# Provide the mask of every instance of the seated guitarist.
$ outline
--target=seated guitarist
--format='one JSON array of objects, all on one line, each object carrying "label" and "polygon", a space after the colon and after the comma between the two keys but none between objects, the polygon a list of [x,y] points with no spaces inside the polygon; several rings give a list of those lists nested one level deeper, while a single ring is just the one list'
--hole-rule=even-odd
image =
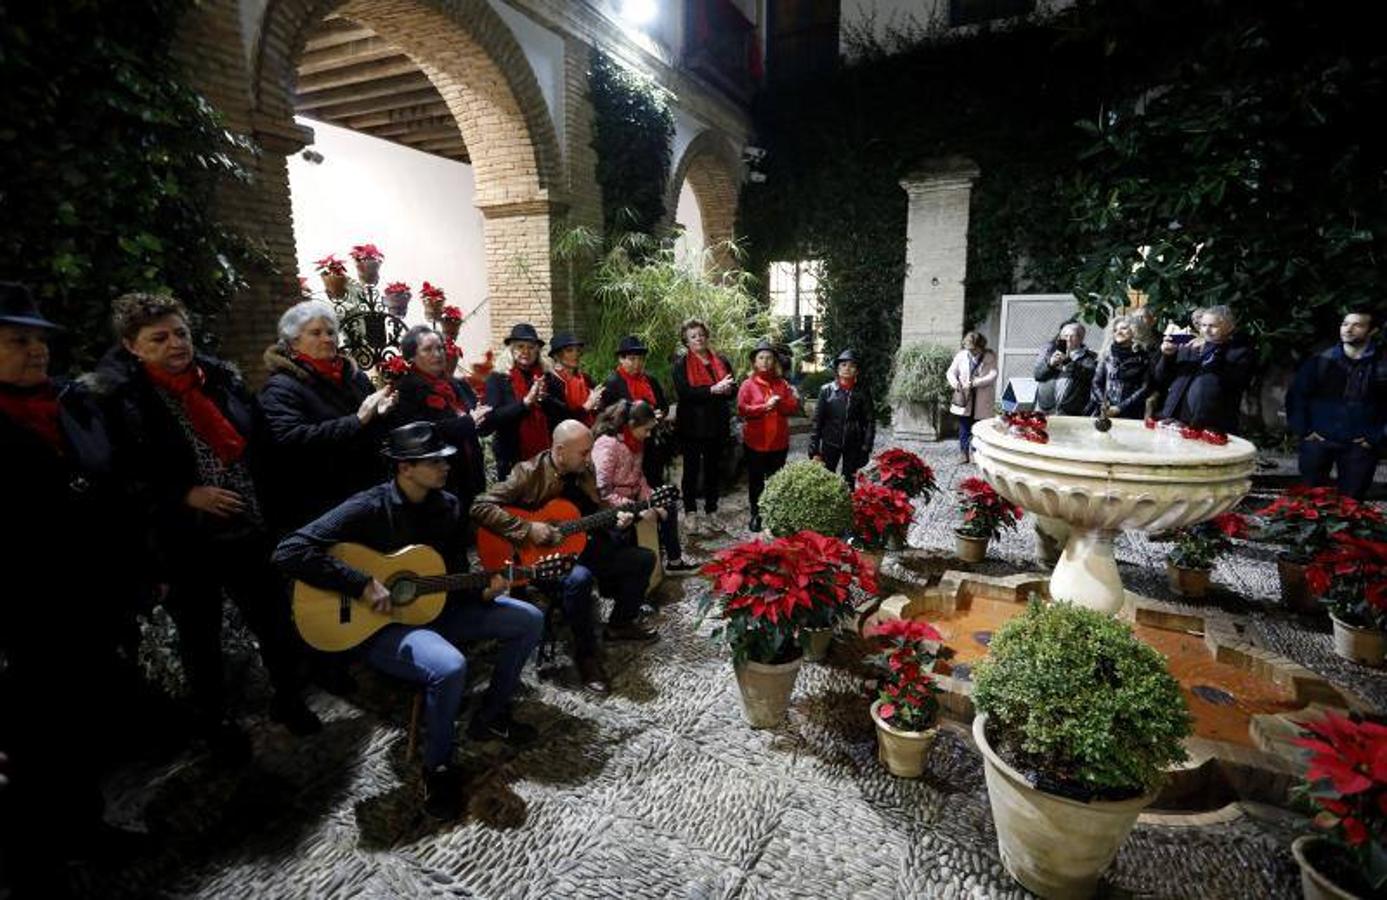
[{"label": "seated guitarist", "polygon": [[[651,551],[594,533],[570,573],[561,581],[561,603],[573,636],[573,655],[585,687],[597,695],[609,693],[609,679],[600,656],[596,632],[594,579],[611,590],[616,602],[604,634],[608,641],[655,641],[659,636],[636,621],[656,561]],[[531,543],[541,546],[555,546],[563,540],[560,532],[546,523],[526,521],[502,508],[509,505],[535,510],[559,496],[575,504],[585,517],[602,507],[591,462],[592,432],[578,420],[565,420],[554,429],[551,448],[514,467],[505,481],[494,484],[474,501],[470,513],[475,524],[517,544]],[[630,512],[617,514],[617,529],[628,528],[635,519]]]},{"label": "seated guitarist", "polygon": [[[498,577],[483,595],[451,595],[442,614],[428,626],[387,625],[361,644],[366,664],[384,673],[425,687],[426,740],[423,763],[427,813],[439,819],[453,819],[462,812],[462,792],[457,770],[452,766],[454,725],[465,690],[467,661],[455,644],[462,640],[495,639],[501,643],[492,680],[466,732],[473,740],[499,739],[518,745],[535,739],[534,728],[511,718],[509,707],[524,666],[542,636],[543,615],[535,606],[503,594],[506,584]],[[274,562],[286,575],[323,588],[358,597],[383,613],[392,602],[387,588],[372,576],[350,567],[326,552],[337,542],[359,543],[384,553],[412,544],[426,544],[438,551],[450,568],[466,569],[467,531],[458,500],[444,489],[455,448],[443,442],[432,423],[418,422],[392,429],[383,451],[395,467],[394,479],[359,493],[284,539],[274,553]]]}]

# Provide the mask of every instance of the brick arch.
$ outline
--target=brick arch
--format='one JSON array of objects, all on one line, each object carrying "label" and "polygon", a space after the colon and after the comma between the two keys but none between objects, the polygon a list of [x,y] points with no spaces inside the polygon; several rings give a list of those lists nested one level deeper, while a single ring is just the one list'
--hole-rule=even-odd
[{"label": "brick arch", "polygon": [[[674,170],[666,196],[666,223],[672,225],[683,183],[687,180],[698,203],[706,247],[733,239],[740,180],[741,165],[730,139],[714,131],[708,129],[695,137],[686,148]],[[713,264],[724,270],[735,266],[730,254],[716,253]]]},{"label": "brick arch", "polygon": [[528,320],[544,331],[569,317],[563,279],[556,278],[549,250],[552,221],[564,212],[562,159],[555,130],[537,80],[513,34],[485,0],[270,0],[261,26],[251,74],[251,103],[258,133],[292,133],[294,129],[292,104],[298,59],[311,28],[329,13],[337,13],[368,27],[411,57],[437,88],[455,118],[469,152],[476,185],[476,205],[483,214],[491,331],[496,346],[513,321]]}]

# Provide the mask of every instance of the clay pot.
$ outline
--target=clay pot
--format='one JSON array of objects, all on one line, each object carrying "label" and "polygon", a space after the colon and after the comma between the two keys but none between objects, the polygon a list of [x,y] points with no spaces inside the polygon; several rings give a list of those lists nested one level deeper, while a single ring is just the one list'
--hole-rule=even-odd
[{"label": "clay pot", "polygon": [[397,317],[402,318],[406,315],[409,303],[412,298],[412,293],[408,291],[400,292],[386,293],[384,297],[387,309],[390,314]]},{"label": "clay pot", "polygon": [[426,316],[429,320],[437,322],[441,319],[443,309],[446,302],[446,298],[437,298],[423,297],[423,303]]},{"label": "clay pot", "polygon": [[885,549],[889,552],[898,553],[905,549],[906,545],[904,530],[900,528],[889,528],[884,535],[885,540],[884,543]]},{"label": "clay pot", "polygon": [[1201,598],[1207,595],[1211,576],[1211,570],[1180,568],[1168,560],[1166,564],[1169,585],[1173,591],[1182,596],[1193,598]]},{"label": "clay pot", "polygon": [[1382,668],[1387,654],[1387,634],[1377,629],[1350,625],[1331,615],[1333,625],[1334,647],[1336,654],[1341,657],[1371,668]]},{"label": "clay pot", "polygon": [[767,664],[749,661],[733,667],[740,689],[744,715],[748,723],[754,728],[773,728],[784,722],[795,681],[803,659],[797,658],[789,662],[778,664]]},{"label": "clay pot", "polygon": [[1359,896],[1339,887],[1324,874],[1319,871],[1310,860],[1309,856],[1316,855],[1329,845],[1324,838],[1312,835],[1298,837],[1292,844],[1292,852],[1301,872],[1302,897],[1306,900],[1363,900]]},{"label": "clay pot", "polygon": [[1280,581],[1282,602],[1287,608],[1299,613],[1314,615],[1323,614],[1323,607],[1309,589],[1305,574],[1307,564],[1292,559],[1280,553],[1277,557],[1277,565]]},{"label": "clay pot", "polygon": [[324,286],[325,291],[331,299],[338,300],[345,296],[347,288],[348,280],[346,274],[339,274],[323,273],[321,276]]},{"label": "clay pot", "polygon": [[803,655],[803,660],[810,662],[819,662],[825,659],[830,647],[833,635],[833,628],[807,628],[802,631],[805,637]]},{"label": "clay pot", "polygon": [[378,282],[381,263],[381,259],[366,258],[354,260],[359,279],[362,283],[374,285]]},{"label": "clay pot", "polygon": [[956,555],[961,561],[969,563],[979,563],[985,559],[990,538],[985,537],[981,538],[964,534],[956,530]]},{"label": "clay pot", "polygon": [[459,334],[462,323],[461,319],[449,319],[445,318],[440,320],[440,326],[445,337],[449,340],[456,341]]},{"label": "clay pot", "polygon": [[871,714],[877,730],[878,759],[894,776],[906,778],[919,777],[924,771],[927,757],[938,731],[932,727],[923,731],[906,731],[895,728],[881,718],[878,711],[882,701],[878,700],[871,705]]}]

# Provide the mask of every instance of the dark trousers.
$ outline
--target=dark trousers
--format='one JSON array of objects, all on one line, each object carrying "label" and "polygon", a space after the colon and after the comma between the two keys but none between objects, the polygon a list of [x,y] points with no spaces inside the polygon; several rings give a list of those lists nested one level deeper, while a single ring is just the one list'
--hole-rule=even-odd
[{"label": "dark trousers", "polygon": [[590,657],[596,653],[596,594],[593,587],[599,586],[616,600],[609,622],[622,625],[637,618],[655,563],[654,555],[647,549],[610,540],[591,541],[578,563],[560,583],[561,600],[565,617],[573,634],[575,656],[579,658]]},{"label": "dark trousers", "polygon": [[846,451],[842,448],[825,444],[820,447],[820,454],[826,468],[830,471],[837,471],[840,461],[842,465],[842,475],[851,490],[854,485],[856,474],[867,462],[867,456],[859,451]]},{"label": "dark trousers", "polygon": [[682,558],[682,548],[679,535],[678,518],[678,509],[675,505],[668,508],[666,517],[658,522],[658,532],[661,546],[667,560],[678,560]]},{"label": "dark trousers", "polygon": [[704,508],[707,513],[717,512],[720,489],[720,474],[722,469],[725,438],[699,439],[686,439],[682,440],[683,469],[681,488],[685,513],[694,513],[697,508],[697,500],[701,495],[704,499]]},{"label": "dark trousers", "polygon": [[974,418],[969,416],[957,416],[959,428],[959,448],[961,453],[966,456],[970,453],[972,429]]},{"label": "dark trousers", "polygon": [[1302,477],[1308,486],[1317,487],[1331,484],[1331,470],[1337,468],[1337,490],[1342,494],[1360,500],[1366,496],[1372,485],[1380,455],[1379,450],[1352,443],[1344,443],[1326,440],[1316,441],[1303,439],[1300,444],[1299,469]]},{"label": "dark trousers", "polygon": [[223,591],[231,597],[259,644],[261,655],[276,693],[292,694],[302,686],[298,670],[300,652],[290,619],[287,586],[271,566],[268,540],[258,536],[201,545],[177,553],[178,570],[174,575],[164,604],[177,626],[182,660],[189,680],[194,704],[201,713],[218,720],[225,715],[221,636]]},{"label": "dark trousers", "polygon": [[746,447],[745,452],[748,470],[748,485],[750,513],[753,518],[759,516],[759,500],[764,488],[766,480],[780,470],[785,464],[789,448],[776,451],[759,451]]}]

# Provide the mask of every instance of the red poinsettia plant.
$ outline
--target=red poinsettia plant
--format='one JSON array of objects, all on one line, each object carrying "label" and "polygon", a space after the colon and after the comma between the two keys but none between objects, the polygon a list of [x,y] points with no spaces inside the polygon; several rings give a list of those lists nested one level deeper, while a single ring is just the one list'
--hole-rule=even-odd
[{"label": "red poinsettia plant", "polygon": [[932,468],[918,455],[905,449],[892,447],[885,449],[874,457],[872,465],[867,471],[867,475],[871,480],[888,488],[904,492],[908,498],[913,499],[922,495],[933,495],[938,489]]},{"label": "red poinsettia plant", "polygon": [[[1356,714],[1345,716],[1331,710],[1322,720],[1304,723],[1304,736],[1294,742],[1311,752],[1305,786],[1300,793],[1318,810],[1312,824],[1335,846],[1339,866],[1330,865],[1329,873],[1338,886],[1353,891],[1355,896],[1380,896],[1387,885],[1387,726],[1369,721]],[[1355,876],[1362,884],[1354,884]]]},{"label": "red poinsettia plant", "polygon": [[710,615],[721,620],[711,636],[727,640],[735,662],[783,663],[798,657],[804,629],[822,627],[820,622],[835,620],[853,605],[852,586],[873,594],[878,589],[872,564],[842,541],[806,530],[797,534],[768,541],[747,541],[718,552],[700,571],[713,583],[700,602],[700,622]]},{"label": "red poinsettia plant", "polygon": [[313,262],[319,275],[346,275],[346,270],[345,263],[337,258],[333,253]]},{"label": "red poinsettia plant", "polygon": [[409,364],[401,357],[397,355],[391,355],[384,359],[379,368],[380,374],[386,383],[395,383],[411,370]]},{"label": "red poinsettia plant", "polygon": [[1306,568],[1306,584],[1330,609],[1331,614],[1345,624],[1362,628],[1372,628],[1387,631],[1387,541],[1359,538],[1342,531],[1332,536],[1330,545],[1317,553]]},{"label": "red poinsettia plant", "polygon": [[986,481],[977,477],[969,477],[958,485],[959,510],[963,512],[963,522],[958,531],[965,536],[993,539],[999,537],[1003,530],[1014,529],[1023,515],[1023,510],[1000,496]]},{"label": "red poinsettia plant", "polygon": [[385,294],[406,294],[411,293],[411,287],[405,282],[398,281],[389,283],[382,289]]},{"label": "red poinsettia plant", "polygon": [[444,342],[447,370],[448,374],[451,376],[457,364],[463,358],[463,352],[459,345],[454,341],[447,338]]},{"label": "red poinsettia plant", "polygon": [[422,284],[420,292],[421,297],[427,300],[435,300],[442,301],[446,299],[444,290],[431,284],[427,280]]},{"label": "red poinsettia plant", "polygon": [[356,245],[351,248],[350,255],[355,261],[370,260],[380,261],[384,258],[382,253],[372,242],[360,245]]},{"label": "red poinsettia plant", "polygon": [[462,317],[462,313],[459,307],[451,305],[443,307],[440,318],[447,321],[461,321]]},{"label": "red poinsettia plant", "polygon": [[1343,495],[1329,487],[1310,488],[1298,485],[1253,514],[1262,521],[1256,535],[1259,540],[1289,545],[1291,556],[1306,561],[1329,545],[1334,535],[1341,533],[1368,539],[1387,539],[1387,517],[1376,507]]},{"label": "red poinsettia plant", "polygon": [[863,635],[872,641],[872,652],[867,660],[882,673],[871,690],[879,704],[876,714],[891,727],[905,731],[923,731],[935,723],[939,714],[938,687],[932,674],[936,656],[935,650],[943,639],[941,634],[927,622],[904,619],[891,619],[868,626]]},{"label": "red poinsettia plant", "polygon": [[1046,414],[1040,411],[1029,410],[1021,411],[1005,412],[1001,417],[1002,421],[1007,427],[1007,433],[1011,436],[1037,443],[1048,443],[1048,418]]},{"label": "red poinsettia plant", "polygon": [[901,541],[914,515],[914,508],[905,492],[859,477],[851,498],[855,533],[866,547],[881,548],[892,535]]},{"label": "red poinsettia plant", "polygon": [[1249,527],[1245,517],[1236,513],[1223,513],[1211,519],[1180,530],[1176,536],[1175,544],[1167,558],[1177,567],[1194,570],[1211,570],[1218,556],[1233,548],[1232,539],[1248,537]]}]

